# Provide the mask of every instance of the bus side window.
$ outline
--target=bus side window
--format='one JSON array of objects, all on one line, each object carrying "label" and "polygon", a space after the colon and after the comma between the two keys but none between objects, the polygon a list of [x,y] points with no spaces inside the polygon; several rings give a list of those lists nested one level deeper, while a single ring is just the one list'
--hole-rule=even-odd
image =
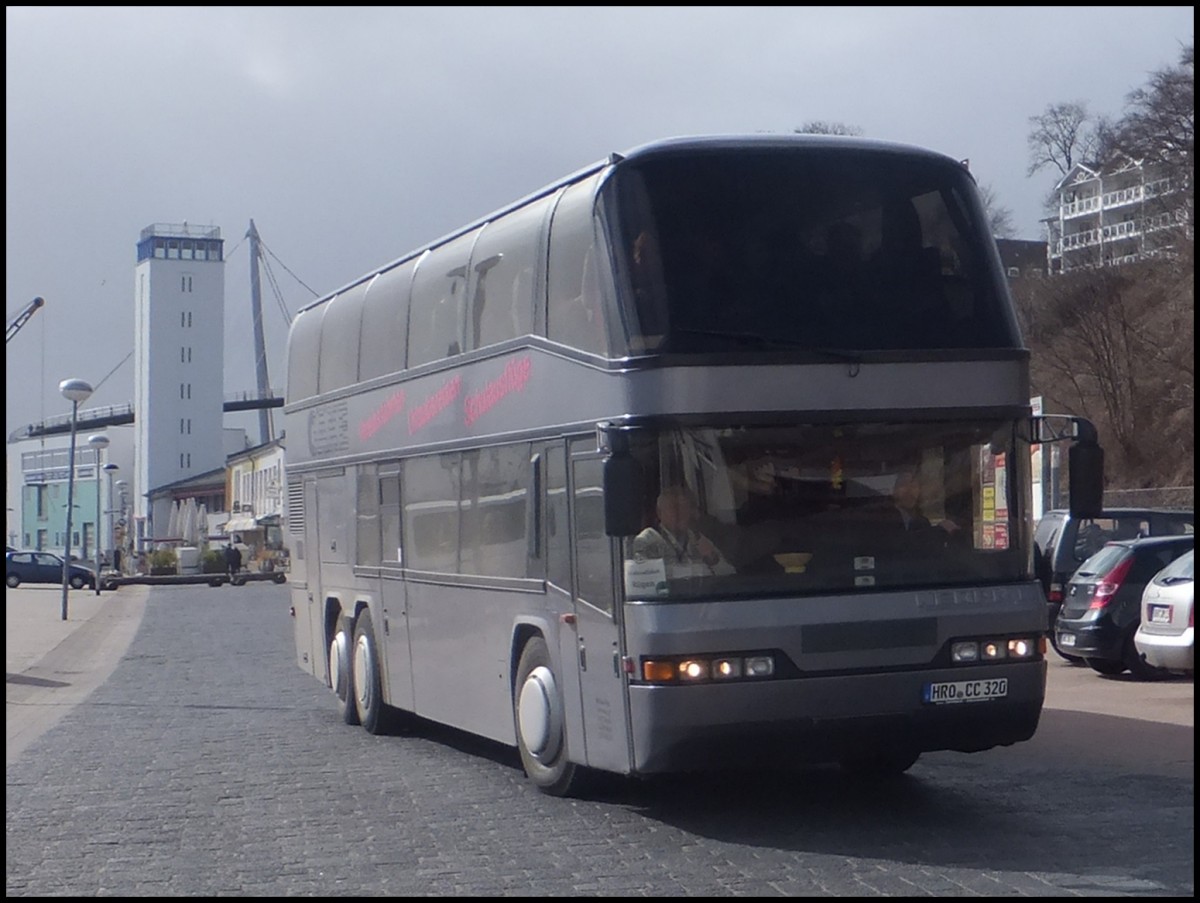
[{"label": "bus side window", "polygon": [[286,395],[289,402],[299,401],[317,395],[317,367],[311,366],[311,361],[318,360],[324,305],[302,311],[295,320],[289,334],[287,362],[288,366]]},{"label": "bus side window", "polygon": [[463,332],[464,325],[467,267],[471,249],[479,232],[478,228],[433,250],[418,265],[413,282],[408,341],[408,366],[412,367],[459,354],[463,348]]},{"label": "bus side window", "polygon": [[380,274],[368,291],[362,314],[362,330],[360,344],[359,379],[363,380],[400,371],[404,368],[410,290],[417,260],[412,259]]},{"label": "bus side window", "polygon": [[547,276],[548,288],[547,328],[549,338],[565,345],[600,354],[609,354],[610,346],[606,313],[601,287],[600,271],[604,258],[596,239],[592,211],[592,195],[595,179],[589,179],[567,189],[555,211],[551,229]]},{"label": "bus side window", "polygon": [[320,349],[318,360],[318,391],[323,394],[358,382],[358,362],[360,355],[359,343],[364,299],[373,279],[353,286],[340,293],[325,305],[325,313],[322,320]]},{"label": "bus side window", "polygon": [[534,282],[532,277],[538,262],[544,228],[551,201],[551,197],[544,197],[494,220],[485,226],[472,252],[470,281],[468,292],[471,302],[465,350],[483,347],[533,332]]}]

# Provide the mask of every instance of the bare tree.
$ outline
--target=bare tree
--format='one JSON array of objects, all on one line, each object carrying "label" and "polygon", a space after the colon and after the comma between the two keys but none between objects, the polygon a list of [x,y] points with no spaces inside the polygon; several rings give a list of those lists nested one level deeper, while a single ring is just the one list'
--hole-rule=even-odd
[{"label": "bare tree", "polygon": [[1088,112],[1084,101],[1050,104],[1043,113],[1029,118],[1031,130],[1027,138],[1030,160],[1026,176],[1031,176],[1047,166],[1054,166],[1063,177],[1078,163],[1090,157],[1096,146],[1096,124]]},{"label": "bare tree", "polygon": [[1189,44],[1182,49],[1179,64],[1152,72],[1147,87],[1135,89],[1127,97],[1128,111],[1117,124],[1110,138],[1114,148],[1124,152],[1133,158],[1191,174],[1194,166],[1194,46]]},{"label": "bare tree", "polygon": [[1040,280],[1022,280],[1013,290],[1022,330],[1031,351],[1033,389],[1054,409],[1088,416],[1097,426],[1109,454],[1109,479],[1112,484],[1125,487],[1190,484],[1194,474],[1194,349],[1190,289],[1180,284],[1176,268],[1164,266],[1159,259],[1114,268],[1107,267]]},{"label": "bare tree", "polygon": [[1012,210],[1000,204],[995,191],[991,185],[979,185],[979,191],[983,204],[992,235],[997,238],[1012,238],[1016,233]]},{"label": "bare tree", "polygon": [[859,127],[835,121],[813,120],[805,123],[794,131],[799,134],[811,134],[853,136],[863,136],[863,130]]}]

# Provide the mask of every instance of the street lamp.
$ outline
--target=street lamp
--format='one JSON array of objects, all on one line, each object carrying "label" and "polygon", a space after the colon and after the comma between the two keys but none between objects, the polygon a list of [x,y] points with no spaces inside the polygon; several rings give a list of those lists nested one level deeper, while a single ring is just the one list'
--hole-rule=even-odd
[{"label": "street lamp", "polygon": [[80,379],[67,379],[59,383],[60,393],[72,403],[68,468],[68,487],[63,566],[62,574],[61,619],[65,622],[68,618],[68,598],[74,479],[77,417],[79,404],[91,396],[93,389],[89,383]]},{"label": "street lamp", "polygon": [[110,554],[110,561],[112,569],[117,570],[115,534],[113,523],[113,516],[116,510],[114,507],[113,476],[120,468],[117,464],[110,462],[105,464],[103,468],[107,475],[107,497],[108,505],[106,509],[108,525],[108,546]]}]

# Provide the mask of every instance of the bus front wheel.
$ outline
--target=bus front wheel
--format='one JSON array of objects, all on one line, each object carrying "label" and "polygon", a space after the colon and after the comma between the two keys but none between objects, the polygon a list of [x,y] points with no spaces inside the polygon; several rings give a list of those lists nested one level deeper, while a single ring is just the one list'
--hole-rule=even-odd
[{"label": "bus front wheel", "polygon": [[553,796],[567,796],[579,790],[583,777],[583,768],[568,760],[562,696],[553,670],[548,648],[542,636],[535,636],[527,642],[520,657],[514,690],[514,716],[518,748],[525,773],[541,791]]}]

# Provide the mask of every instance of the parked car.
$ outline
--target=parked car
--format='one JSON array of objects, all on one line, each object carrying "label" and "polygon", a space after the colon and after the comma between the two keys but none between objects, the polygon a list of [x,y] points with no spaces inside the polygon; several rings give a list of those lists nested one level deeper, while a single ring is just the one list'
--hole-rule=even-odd
[{"label": "parked car", "polygon": [[[63,557],[53,553],[40,551],[14,551],[6,553],[6,585],[10,588],[15,588],[24,583],[53,584],[61,584],[63,579]],[[91,569],[78,565],[70,564],[68,574],[68,585],[73,588],[95,587],[95,574]]]},{"label": "parked car", "polygon": [[1071,661],[1080,661],[1080,657],[1059,647],[1053,630],[1067,584],[1073,573],[1108,541],[1150,536],[1194,534],[1194,511],[1188,509],[1116,507],[1103,510],[1101,517],[1079,519],[1071,517],[1069,511],[1062,509],[1049,510],[1039,521],[1034,534],[1035,570],[1047,599],[1050,643],[1062,657]]},{"label": "parked car", "polygon": [[1154,577],[1143,592],[1140,623],[1134,639],[1136,649],[1148,665],[1173,673],[1194,674],[1194,551],[1188,551],[1167,566]]},{"label": "parked car", "polygon": [[1157,537],[1108,543],[1080,566],[1068,582],[1062,606],[1055,624],[1054,634],[1060,648],[1083,659],[1092,669],[1102,674],[1115,675],[1129,670],[1137,677],[1149,680],[1163,673],[1146,663],[1136,649],[1134,638],[1140,623],[1143,591],[1159,571],[1194,547],[1194,535]]}]

